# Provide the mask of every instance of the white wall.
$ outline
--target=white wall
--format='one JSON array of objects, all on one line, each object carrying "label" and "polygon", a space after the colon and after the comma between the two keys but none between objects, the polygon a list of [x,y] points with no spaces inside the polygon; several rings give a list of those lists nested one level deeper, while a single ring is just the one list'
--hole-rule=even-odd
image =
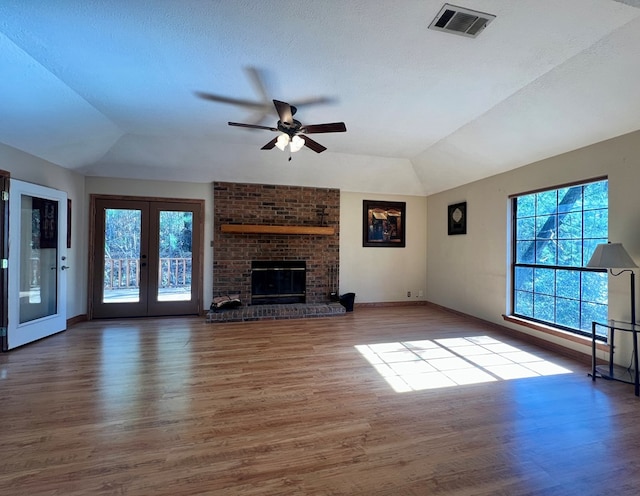
[{"label": "white wall", "polygon": [[67,256],[69,269],[67,273],[67,318],[69,318],[86,313],[87,283],[87,248],[86,223],[86,210],[84,190],[84,176],[5,145],[0,144],[0,169],[9,171],[12,179],[16,179],[64,191],[72,202],[71,248],[67,250]]},{"label": "white wall", "polygon": [[[87,177],[85,182],[86,196],[85,202],[88,206],[90,194],[134,196],[162,198],[199,199],[205,201],[204,210],[204,225],[203,244],[204,248],[203,269],[203,310],[208,310],[213,293],[213,252],[211,245],[213,238],[213,183],[205,183],[167,182],[163,181],[120,179],[116,179],[93,177]],[[88,230],[88,218],[86,226]]]},{"label": "white wall", "polygon": [[[640,264],[640,131],[554,157],[505,173],[428,197],[427,202],[427,299],[437,304],[577,349],[590,354],[589,346],[571,343],[515,324],[504,323],[501,315],[507,311],[507,274],[508,226],[507,211],[509,195],[588,179],[600,176],[609,176],[609,241],[622,243],[635,261]],[[629,274],[609,278],[609,318],[630,319]],[[448,236],[446,223],[447,205],[467,200],[467,235]],[[628,363],[630,351],[629,340],[620,341],[617,359],[619,363]]]},{"label": "white wall", "polygon": [[[346,192],[342,191],[340,201],[340,293],[352,292],[356,293],[356,303],[379,302],[418,301],[426,299],[426,263],[427,227],[426,220],[427,202],[425,197]],[[363,203],[364,199],[369,200],[400,201],[406,202],[406,248],[370,247],[362,247],[363,213]],[[411,291],[412,296],[408,299],[406,291]]]}]

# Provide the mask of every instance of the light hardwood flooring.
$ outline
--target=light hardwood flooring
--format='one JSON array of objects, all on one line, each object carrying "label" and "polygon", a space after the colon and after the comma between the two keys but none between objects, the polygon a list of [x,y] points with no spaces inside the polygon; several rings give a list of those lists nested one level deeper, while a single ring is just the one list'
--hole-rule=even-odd
[{"label": "light hardwood flooring", "polygon": [[632,386],[600,380],[591,382],[588,365],[523,343],[473,320],[427,306],[360,309],[339,317],[210,325],[202,318],[184,318],[93,321],[77,325],[67,331],[0,356],[0,495],[44,495],[363,495],[640,495],[640,400],[634,396]]}]

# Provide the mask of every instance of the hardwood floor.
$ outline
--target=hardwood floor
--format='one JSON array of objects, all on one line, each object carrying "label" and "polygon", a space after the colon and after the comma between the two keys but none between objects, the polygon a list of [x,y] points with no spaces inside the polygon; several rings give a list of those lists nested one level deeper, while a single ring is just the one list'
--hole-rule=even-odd
[{"label": "hardwood floor", "polygon": [[[0,491],[1,495],[368,495],[636,495],[640,493],[640,402],[629,385],[588,378],[588,366],[517,341],[479,323],[432,307],[363,308],[339,317],[210,325],[202,317],[84,322],[60,334],[0,356],[1,418],[0,445]],[[505,365],[507,357],[520,357],[523,365]],[[532,376],[504,380],[503,376]]]}]

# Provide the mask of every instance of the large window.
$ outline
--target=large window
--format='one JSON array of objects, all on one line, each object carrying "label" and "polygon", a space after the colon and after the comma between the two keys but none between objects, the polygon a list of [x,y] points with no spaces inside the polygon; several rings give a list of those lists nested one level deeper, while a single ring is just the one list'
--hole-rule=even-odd
[{"label": "large window", "polygon": [[591,334],[591,321],[607,321],[608,292],[606,271],[585,268],[597,244],[608,242],[608,183],[606,179],[593,182],[574,185],[517,196],[512,199],[513,219],[512,313],[516,316],[544,323],[580,334]]}]

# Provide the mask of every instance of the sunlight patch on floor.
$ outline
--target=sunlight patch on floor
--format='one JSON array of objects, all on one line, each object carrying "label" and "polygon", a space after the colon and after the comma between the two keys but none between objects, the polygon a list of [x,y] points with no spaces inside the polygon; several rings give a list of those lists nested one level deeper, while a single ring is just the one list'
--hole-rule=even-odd
[{"label": "sunlight patch on floor", "polygon": [[506,380],[571,373],[571,371],[527,352],[488,336],[473,336],[466,337],[359,345],[354,346],[360,353],[378,372],[396,392],[404,392]]}]

